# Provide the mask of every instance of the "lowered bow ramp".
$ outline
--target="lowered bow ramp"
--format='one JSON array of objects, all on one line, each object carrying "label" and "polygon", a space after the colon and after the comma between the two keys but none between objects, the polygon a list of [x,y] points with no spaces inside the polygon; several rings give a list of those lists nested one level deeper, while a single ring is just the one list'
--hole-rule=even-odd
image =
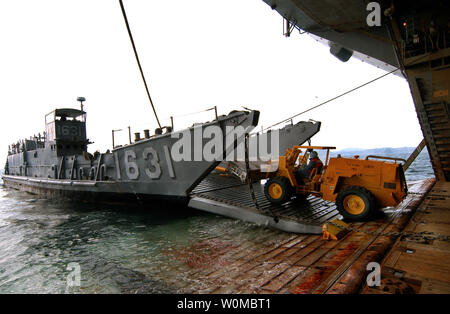
[{"label": "lowered bow ramp", "polygon": [[[288,149],[295,145],[301,145],[308,141],[316,134],[320,131],[321,123],[322,122],[310,120],[311,121],[301,121],[295,124],[289,124],[278,130],[270,130],[264,133],[257,133],[250,136],[248,146],[254,148],[249,150],[249,168],[254,172],[261,171],[261,168],[268,165],[267,161],[276,159]],[[244,160],[233,160],[235,161],[222,162],[222,166],[229,169],[228,170],[238,177],[244,182],[247,177],[247,172],[245,162]],[[261,142],[265,142],[268,144],[263,149],[261,146]],[[273,143],[277,144],[272,148]],[[268,170],[262,170],[262,172],[266,172]]]},{"label": "lowered bow ramp", "polygon": [[243,183],[234,177],[222,176],[216,173],[210,173],[196,188],[190,195],[189,207],[216,214],[262,225],[288,232],[311,234],[322,234],[322,224],[339,216],[335,204],[311,196],[304,202],[297,202],[293,200],[282,205],[274,205],[268,202],[264,195],[263,186],[260,182],[253,184],[254,192],[258,207],[253,200],[247,185]]}]

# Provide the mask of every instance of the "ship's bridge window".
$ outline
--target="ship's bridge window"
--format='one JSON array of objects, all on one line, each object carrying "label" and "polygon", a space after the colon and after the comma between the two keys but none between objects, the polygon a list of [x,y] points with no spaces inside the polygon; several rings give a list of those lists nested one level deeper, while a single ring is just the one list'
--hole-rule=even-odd
[{"label": "ship's bridge window", "polygon": [[46,125],[55,121],[74,121],[85,122],[86,118],[86,112],[76,109],[69,108],[65,108],[63,109],[57,109],[51,112],[45,116],[45,123]]},{"label": "ship's bridge window", "polygon": [[55,116],[55,121],[63,121],[61,122],[68,121],[74,121],[83,122],[84,120],[83,116],[74,117],[62,115],[63,116]]},{"label": "ship's bridge window", "polygon": [[62,109],[57,109],[51,112],[45,116],[46,132],[48,141],[53,141],[58,139],[65,140],[77,140],[81,141],[86,139],[86,128],[85,130],[86,112],[76,109],[68,108],[64,108]]}]

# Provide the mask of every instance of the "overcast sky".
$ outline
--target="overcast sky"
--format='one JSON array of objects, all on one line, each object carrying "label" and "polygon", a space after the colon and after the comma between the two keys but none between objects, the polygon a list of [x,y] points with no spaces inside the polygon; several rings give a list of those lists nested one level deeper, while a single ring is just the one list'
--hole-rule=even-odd
[{"label": "overcast sky", "polygon": [[[284,119],[385,73],[381,70],[355,59],[342,63],[330,54],[328,48],[306,35],[295,33],[288,39],[282,35],[282,18],[261,0],[124,0],[130,24],[154,102],[162,124],[169,125],[169,117],[182,115],[202,110],[216,105],[221,115],[244,106],[261,111],[260,125],[267,126]],[[111,147],[111,130],[131,126],[133,131],[157,128],[140,76],[122,17],[118,0],[0,0],[0,99],[2,106],[0,130],[0,160],[3,166],[8,144],[44,130],[44,115],[58,107],[80,108],[76,98],[83,95],[86,99],[88,137],[94,142],[89,150],[105,150]],[[340,149],[352,147],[366,148],[416,146],[423,137],[417,119],[408,85],[405,79],[391,75],[298,118],[294,121],[313,119],[323,122],[321,132],[313,138],[313,145],[333,145]],[[200,115],[175,118],[175,129],[213,119],[213,111]],[[126,133],[115,141],[126,143]]]}]

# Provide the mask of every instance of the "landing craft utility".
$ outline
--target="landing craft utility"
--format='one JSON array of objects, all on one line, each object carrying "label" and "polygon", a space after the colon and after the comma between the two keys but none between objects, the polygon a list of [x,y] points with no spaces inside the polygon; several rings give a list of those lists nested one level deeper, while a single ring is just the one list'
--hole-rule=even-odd
[{"label": "landing craft utility", "polygon": [[[190,190],[216,166],[217,161],[173,161],[170,152],[172,146],[177,140],[170,127],[166,127],[164,133],[158,128],[153,136],[146,132],[146,138],[136,137],[135,142],[103,153],[89,154],[87,148],[90,143],[86,135],[86,112],[75,109],[56,109],[45,116],[45,137],[26,139],[13,145],[9,151],[3,179],[6,186],[52,197],[63,197],[94,201],[106,199],[110,201],[145,200],[149,197],[186,197]],[[243,126],[248,133],[258,123],[259,111],[235,111],[227,115],[218,117],[214,120],[197,127],[217,126],[224,130],[228,126]],[[224,147],[226,152],[233,147]],[[193,128],[189,128],[186,132],[193,132]]]},{"label": "landing craft utility", "polygon": [[[202,137],[199,144],[192,141],[179,145],[183,138],[195,138],[197,133],[212,128],[220,130],[223,156],[232,156],[236,146],[243,142],[244,138],[258,123],[260,111],[233,111],[226,115],[217,116],[212,121],[195,125],[185,130],[173,131],[172,127],[157,128],[152,136],[149,130],[144,130],[144,139],[137,132],[135,141],[123,146],[117,146],[103,153],[96,152],[92,155],[88,151],[89,140],[86,134],[86,112],[83,110],[64,108],[55,110],[45,116],[45,130],[44,134],[17,142],[9,147],[3,180],[6,186],[48,197],[76,199],[85,201],[130,202],[144,203],[155,198],[160,198],[187,203],[190,193],[223,159],[194,158],[200,150],[200,157],[211,139]],[[289,125],[279,130],[280,137],[279,148],[302,143],[319,131],[320,122],[300,122],[294,125]],[[191,158],[177,158],[172,151],[178,151],[184,155],[187,150]],[[234,134],[230,130],[241,128],[242,132]],[[232,142],[227,138],[232,133]]]}]

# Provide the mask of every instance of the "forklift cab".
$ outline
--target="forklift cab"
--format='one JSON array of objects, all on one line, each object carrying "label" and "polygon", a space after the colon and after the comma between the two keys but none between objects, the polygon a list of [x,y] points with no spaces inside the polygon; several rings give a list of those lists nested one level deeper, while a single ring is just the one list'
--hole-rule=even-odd
[{"label": "forklift cab", "polygon": [[[317,174],[322,174],[326,168],[328,164],[329,160],[329,153],[331,149],[336,149],[335,147],[327,146],[294,146],[293,150],[294,149],[299,151],[296,163],[295,161],[296,166],[296,170],[308,164],[309,157],[311,152],[314,150],[326,150],[326,155],[325,160],[321,163],[323,163],[322,167],[313,169],[310,175],[309,174],[309,179],[311,179]],[[305,151],[303,155],[301,153],[301,149],[305,149]]]},{"label": "forklift cab", "polygon": [[[331,149],[336,149],[336,147],[326,146],[295,146],[295,149],[305,149],[304,154],[298,156],[298,166],[296,170],[308,164],[310,153],[314,150],[326,150],[326,156],[324,161],[322,161],[322,166],[319,168],[313,168],[308,176],[309,177],[302,177],[298,175],[295,176],[297,184],[293,186],[297,186],[297,189],[302,190],[302,191],[306,189],[314,191],[319,191],[320,187],[320,182],[321,176],[325,171],[328,165],[330,152]],[[304,187],[303,185],[307,185],[309,187]]]}]

